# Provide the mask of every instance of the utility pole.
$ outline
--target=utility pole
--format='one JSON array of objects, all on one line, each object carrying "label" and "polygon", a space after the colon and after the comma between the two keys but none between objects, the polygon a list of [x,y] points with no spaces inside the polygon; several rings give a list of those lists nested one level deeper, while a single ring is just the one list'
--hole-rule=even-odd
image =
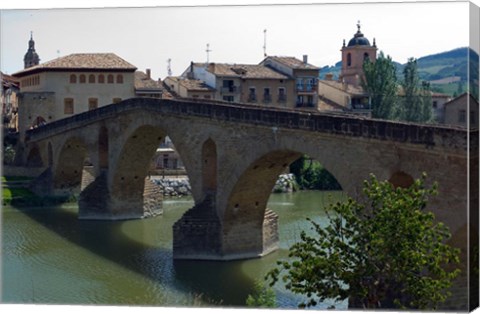
[{"label": "utility pole", "polygon": [[264,29],[264,44],[263,48],[264,52],[264,57],[267,57],[266,48],[266,43],[267,29]]}]

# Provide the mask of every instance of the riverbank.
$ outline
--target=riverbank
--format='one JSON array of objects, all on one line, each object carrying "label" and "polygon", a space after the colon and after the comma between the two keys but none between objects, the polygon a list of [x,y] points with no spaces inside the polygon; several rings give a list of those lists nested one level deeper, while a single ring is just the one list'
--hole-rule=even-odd
[{"label": "riverbank", "polygon": [[[162,191],[164,196],[171,197],[180,197],[184,196],[191,195],[191,188],[188,177],[186,176],[165,177],[159,176],[150,176],[151,181],[158,185]],[[300,189],[293,174],[289,173],[290,174],[281,174],[275,184],[273,190],[272,188],[272,193],[289,193],[297,191]]]},{"label": "riverbank", "polygon": [[1,176],[2,190],[2,205],[6,206],[35,207],[50,206],[63,203],[76,201],[77,199],[61,197],[41,197],[34,194],[29,188],[30,181],[34,178],[21,176]]}]

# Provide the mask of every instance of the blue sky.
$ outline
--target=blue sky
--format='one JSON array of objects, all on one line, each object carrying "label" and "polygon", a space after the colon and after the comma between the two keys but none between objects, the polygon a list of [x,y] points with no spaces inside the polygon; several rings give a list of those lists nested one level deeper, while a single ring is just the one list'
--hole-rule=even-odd
[{"label": "blue sky", "polygon": [[[301,58],[306,54],[309,58],[309,62],[317,66],[332,65],[340,60],[340,51],[344,38],[347,42],[357,30],[356,23],[360,20],[363,33],[372,42],[375,37],[378,48],[398,62],[405,63],[409,57],[419,57],[469,45],[468,2],[442,2],[360,3],[354,1],[350,4],[331,3],[322,5],[320,1],[307,1],[315,4],[304,4],[300,1],[265,0],[260,3],[280,3],[279,5],[229,6],[211,6],[224,3],[232,4],[257,3],[253,1],[155,1],[141,0],[135,3],[136,8],[112,8],[112,5],[132,7],[132,1],[103,2],[86,0],[69,2],[70,7],[88,7],[81,9],[65,8],[66,4],[49,1],[24,5],[22,0],[18,0],[13,5],[1,4],[0,70],[10,74],[23,69],[23,57],[27,49],[31,30],[42,62],[73,53],[88,52],[113,52],[143,70],[150,68],[154,78],[164,78],[167,74],[167,60],[171,59],[172,75],[180,75],[188,66],[190,61],[203,62],[207,60],[206,45],[210,45],[209,61],[214,62],[243,63],[259,63],[263,58],[264,32],[266,28],[267,54]],[[204,4],[209,6],[185,7],[193,4]],[[34,7],[38,9],[17,9]],[[282,3],[295,3],[288,6]]]}]

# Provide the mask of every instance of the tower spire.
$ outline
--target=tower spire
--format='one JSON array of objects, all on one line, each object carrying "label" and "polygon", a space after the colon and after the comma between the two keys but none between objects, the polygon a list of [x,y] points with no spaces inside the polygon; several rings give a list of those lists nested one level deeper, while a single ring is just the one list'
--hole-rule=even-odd
[{"label": "tower spire", "polygon": [[33,31],[31,31],[30,34],[31,35],[30,39],[28,43],[28,48],[27,52],[24,57],[24,68],[28,68],[39,64],[40,59],[38,55],[35,50],[35,43],[33,39]]}]

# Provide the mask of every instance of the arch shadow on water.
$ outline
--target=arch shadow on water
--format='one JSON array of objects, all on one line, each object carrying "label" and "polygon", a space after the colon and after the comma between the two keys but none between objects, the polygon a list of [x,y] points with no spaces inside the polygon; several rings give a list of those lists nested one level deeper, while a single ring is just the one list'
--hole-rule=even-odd
[{"label": "arch shadow on water", "polygon": [[[168,289],[172,291],[177,291],[185,297],[174,300],[168,298],[165,302],[160,296],[158,300],[151,300],[150,305],[175,306],[200,306],[209,304],[227,306],[244,306],[246,297],[252,292],[254,281],[246,276],[242,275],[241,265],[242,261],[221,262],[213,261],[191,261],[173,260],[171,248],[158,247],[136,240],[124,232],[123,227],[132,221],[79,220],[76,211],[66,209],[61,206],[49,206],[44,208],[14,208],[34,221],[73,245],[89,251],[99,257],[144,277],[155,284],[160,289]],[[128,303],[132,305],[144,305],[135,303],[113,302],[108,304],[119,304]],[[171,225],[165,226],[171,230]],[[153,219],[162,219],[161,216]]]}]

